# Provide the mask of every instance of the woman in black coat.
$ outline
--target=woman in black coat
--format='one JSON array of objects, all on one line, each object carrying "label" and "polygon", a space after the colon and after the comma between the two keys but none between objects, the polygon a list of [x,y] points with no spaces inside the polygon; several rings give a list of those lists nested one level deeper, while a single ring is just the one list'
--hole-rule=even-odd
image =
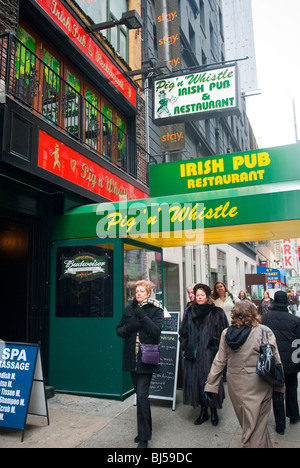
[{"label": "woman in black coat", "polygon": [[[273,332],[275,336],[284,371],[286,383],[285,385],[286,391],[286,416],[290,418],[290,423],[293,424],[300,421],[299,407],[298,402],[298,372],[300,372],[300,363],[296,356],[295,352],[300,338],[300,318],[294,315],[289,313],[288,309],[289,303],[287,293],[283,291],[277,291],[274,296],[274,301],[272,309],[270,312],[262,316],[262,323],[270,328]],[[284,433],[285,427],[285,415],[284,402],[275,392],[273,395],[273,404],[276,426],[276,431],[280,433]]]},{"label": "woman in black coat", "polygon": [[152,434],[152,425],[151,412],[149,398],[149,391],[152,375],[160,371],[159,365],[145,364],[141,362],[141,351],[138,343],[159,344],[160,337],[163,324],[163,311],[159,302],[150,298],[151,290],[151,283],[147,281],[138,281],[135,285],[135,298],[131,305],[127,306],[120,323],[117,328],[117,335],[125,339],[124,348],[124,352],[123,369],[131,372],[134,388],[137,398],[137,418],[138,434],[135,439],[139,448],[146,448]]},{"label": "woman in black coat", "polygon": [[[213,361],[218,349],[222,332],[229,325],[224,311],[220,307],[216,307],[211,297],[211,289],[206,284],[198,284],[194,287],[195,301],[186,310],[179,332],[184,358],[184,377],[183,400],[184,404],[191,405],[195,408],[201,405],[201,411],[199,416],[194,423],[197,425],[203,424],[208,418],[208,403],[204,391],[205,384]],[[222,381],[219,388],[219,393],[214,395],[213,398],[209,403],[211,410],[211,418],[212,424],[216,426],[218,423],[217,409],[222,408],[222,403],[225,396]]]}]

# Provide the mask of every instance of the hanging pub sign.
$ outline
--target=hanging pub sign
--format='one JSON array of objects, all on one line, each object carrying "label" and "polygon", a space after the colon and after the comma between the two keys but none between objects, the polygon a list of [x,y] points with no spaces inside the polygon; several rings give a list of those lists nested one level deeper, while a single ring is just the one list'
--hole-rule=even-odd
[{"label": "hanging pub sign", "polygon": [[234,115],[240,113],[240,95],[239,90],[238,67],[236,63],[220,68],[211,68],[201,72],[191,73],[163,79],[157,79],[154,83],[154,113],[153,118],[156,125],[165,125],[171,123],[175,123],[192,120],[197,120],[215,118],[222,116]]},{"label": "hanging pub sign", "polygon": [[101,256],[101,257],[88,253],[81,253],[69,258],[62,257],[62,270],[60,279],[71,278],[80,282],[85,281],[91,281],[98,277],[102,277],[104,278],[108,276],[108,256]]}]

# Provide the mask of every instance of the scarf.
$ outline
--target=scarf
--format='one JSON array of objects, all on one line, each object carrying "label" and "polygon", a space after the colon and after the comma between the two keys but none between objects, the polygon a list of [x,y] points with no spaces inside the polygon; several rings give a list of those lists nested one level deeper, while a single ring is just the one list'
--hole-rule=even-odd
[{"label": "scarf", "polygon": [[248,337],[251,331],[252,327],[249,327],[245,325],[243,325],[243,326],[239,328],[231,326],[229,327],[225,336],[225,340],[228,345],[231,349],[236,350],[239,348],[244,344]]}]

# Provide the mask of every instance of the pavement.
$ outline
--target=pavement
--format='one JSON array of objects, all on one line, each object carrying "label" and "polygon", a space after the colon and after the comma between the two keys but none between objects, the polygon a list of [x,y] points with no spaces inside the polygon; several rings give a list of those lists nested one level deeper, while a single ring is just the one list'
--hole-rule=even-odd
[{"label": "pavement", "polygon": [[[48,427],[46,418],[38,416],[28,415],[23,442],[21,442],[21,431],[12,429],[0,428],[0,448],[90,448],[115,449],[125,449],[133,451],[138,446],[133,442],[136,435],[136,409],[133,395],[124,401],[118,401],[63,394],[57,394],[48,401],[50,423]],[[192,424],[199,414],[199,409],[195,410],[191,407],[183,405],[182,398],[182,390],[177,390],[176,407],[173,412],[171,402],[164,400],[151,400],[153,427],[153,435],[148,447],[153,450],[158,449],[172,450],[206,448],[240,448],[241,430],[233,409],[225,384],[226,397],[223,405],[223,409],[218,411],[220,421],[217,427],[212,426],[210,420],[199,426]],[[287,418],[287,427],[284,435],[276,434],[273,413],[271,412],[269,420],[269,430],[274,448],[300,448],[300,422],[291,426]],[[113,454],[119,453],[115,450]]]}]

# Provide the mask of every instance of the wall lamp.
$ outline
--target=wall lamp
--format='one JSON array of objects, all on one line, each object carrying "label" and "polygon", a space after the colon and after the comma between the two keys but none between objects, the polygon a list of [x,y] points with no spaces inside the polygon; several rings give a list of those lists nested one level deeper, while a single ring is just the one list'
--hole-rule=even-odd
[{"label": "wall lamp", "polygon": [[152,67],[143,68],[136,70],[126,72],[128,76],[143,75],[148,74],[152,72],[156,73],[158,75],[168,75],[172,73],[172,68],[168,61],[164,61],[162,62],[155,63],[157,64]]},{"label": "wall lamp", "polygon": [[124,12],[120,20],[113,20],[101,23],[95,24],[90,26],[90,30],[93,31],[100,31],[106,29],[112,28],[119,25],[124,25],[129,29],[138,29],[142,27],[143,25],[143,21],[139,14],[138,14],[136,10],[129,10],[131,11]]}]

